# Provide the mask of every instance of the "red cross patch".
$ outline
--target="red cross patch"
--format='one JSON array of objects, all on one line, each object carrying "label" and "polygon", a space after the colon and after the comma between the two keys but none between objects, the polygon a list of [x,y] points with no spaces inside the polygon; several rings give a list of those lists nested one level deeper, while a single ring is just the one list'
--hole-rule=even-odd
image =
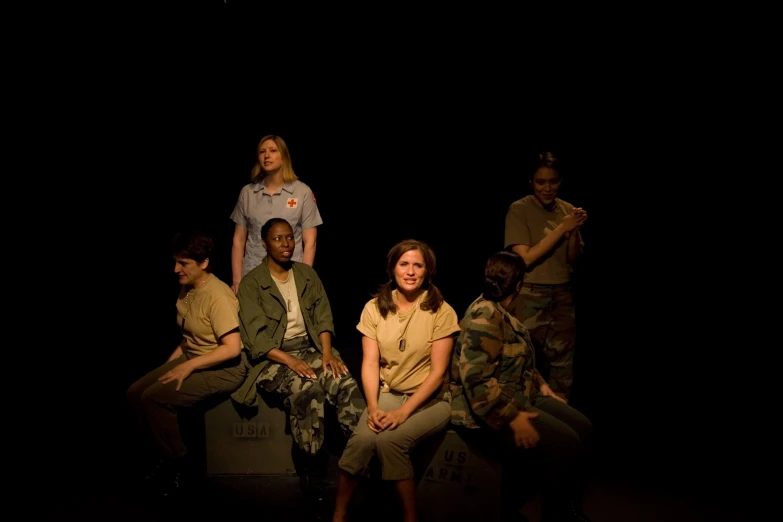
[{"label": "red cross patch", "polygon": [[289,198],[286,203],[286,206],[289,208],[296,208],[297,206],[298,198]]}]

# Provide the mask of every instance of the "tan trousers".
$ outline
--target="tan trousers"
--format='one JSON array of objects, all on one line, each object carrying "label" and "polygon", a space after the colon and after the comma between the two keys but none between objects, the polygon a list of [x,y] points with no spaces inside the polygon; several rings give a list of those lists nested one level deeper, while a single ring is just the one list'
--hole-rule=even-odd
[{"label": "tan trousers", "polygon": [[[377,456],[381,465],[382,479],[396,481],[414,478],[414,472],[410,457],[411,450],[424,440],[446,429],[451,419],[451,406],[447,401],[434,400],[415,411],[404,423],[392,430],[375,433],[367,425],[368,410],[364,411],[353,434],[349,440],[338,464],[340,468],[353,475],[366,474],[373,457]],[[392,392],[380,392],[378,402],[379,407],[386,412],[399,408],[409,396]]]},{"label": "tan trousers", "polygon": [[126,394],[129,404],[141,428],[148,436],[151,444],[158,449],[161,457],[173,459],[185,456],[186,448],[181,436],[177,413],[178,409],[192,407],[206,399],[220,393],[232,393],[243,383],[247,370],[241,356],[210,368],[195,371],[183,381],[180,391],[176,391],[177,381],[161,384],[158,378],[189,358],[186,353],[178,358],[164,364],[142,377],[129,387]]}]

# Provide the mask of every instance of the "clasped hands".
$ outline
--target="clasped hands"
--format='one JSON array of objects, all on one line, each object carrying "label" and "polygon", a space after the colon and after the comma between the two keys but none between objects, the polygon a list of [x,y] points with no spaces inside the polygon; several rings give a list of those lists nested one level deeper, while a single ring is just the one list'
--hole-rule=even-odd
[{"label": "clasped hands", "polygon": [[578,228],[585,223],[588,217],[586,211],[580,207],[575,207],[568,215],[563,218],[562,222],[567,232],[569,233]]},{"label": "clasped hands", "polygon": [[565,237],[571,237],[571,232],[572,232],[582,226],[587,220],[587,214],[582,207],[576,207],[567,216],[563,218],[562,225],[565,232]]},{"label": "clasped hands", "polygon": [[376,407],[368,411],[368,426],[373,432],[378,433],[384,431],[393,429],[405,422],[409,416],[409,413],[402,407],[386,412],[377,407]]}]

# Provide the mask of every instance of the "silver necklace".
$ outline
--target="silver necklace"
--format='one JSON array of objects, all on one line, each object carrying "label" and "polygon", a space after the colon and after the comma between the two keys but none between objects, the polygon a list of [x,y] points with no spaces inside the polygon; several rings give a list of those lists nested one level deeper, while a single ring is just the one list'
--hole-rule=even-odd
[{"label": "silver necklace", "polygon": [[[189,314],[191,307],[193,301],[194,301],[197,291],[196,284],[186,293],[185,300],[184,307],[185,305],[185,311],[182,318],[182,325],[184,328],[185,318]],[[208,276],[200,284],[200,286],[203,287],[207,280]]]}]

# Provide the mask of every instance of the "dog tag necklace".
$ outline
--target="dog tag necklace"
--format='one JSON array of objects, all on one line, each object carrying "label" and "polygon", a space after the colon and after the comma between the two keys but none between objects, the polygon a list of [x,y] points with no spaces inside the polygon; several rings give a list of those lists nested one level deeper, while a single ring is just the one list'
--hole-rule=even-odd
[{"label": "dog tag necklace", "polygon": [[285,297],[287,301],[287,311],[292,313],[292,306],[291,302],[290,289],[291,269],[289,269],[287,279],[284,281],[279,280],[278,278],[273,275],[274,278],[278,284],[278,288],[280,289],[282,294],[282,288],[285,287],[286,293]]},{"label": "dog tag necklace", "polygon": [[398,309],[397,325],[398,333],[400,337],[398,348],[400,352],[404,352],[406,349],[406,340],[407,330],[418,307],[421,297],[420,295],[414,304],[413,309],[409,317],[407,318],[405,327],[403,330],[400,326],[401,320],[401,315],[402,315],[399,311],[399,304]]}]

